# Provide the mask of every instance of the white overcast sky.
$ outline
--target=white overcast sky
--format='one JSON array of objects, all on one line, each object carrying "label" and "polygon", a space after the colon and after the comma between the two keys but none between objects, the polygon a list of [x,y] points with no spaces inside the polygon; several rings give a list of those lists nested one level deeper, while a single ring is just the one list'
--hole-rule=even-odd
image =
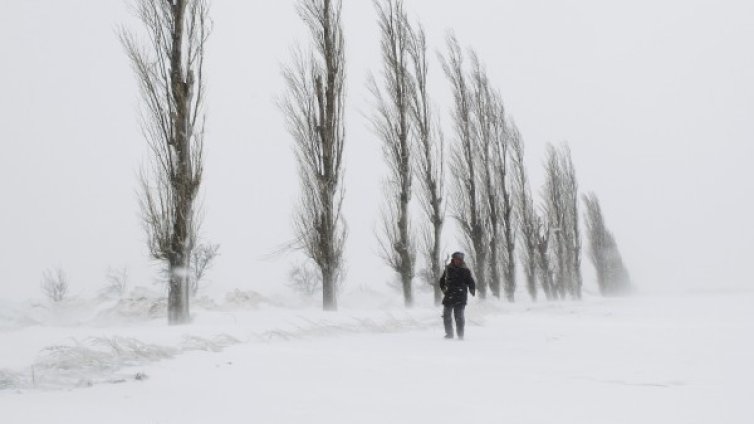
[{"label": "white overcast sky", "polygon": [[[726,0],[559,1],[555,0],[405,0],[411,16],[426,25],[432,49],[443,49],[446,32],[452,28],[463,45],[475,47],[524,135],[532,180],[539,185],[545,144],[569,142],[582,189],[596,192],[635,281],[643,288],[674,286],[750,286],[750,262],[754,254],[754,170],[754,2]],[[63,267],[75,293],[88,294],[102,283],[107,267],[129,266],[133,284],[150,285],[156,273],[147,256],[136,200],[136,175],[148,152],[138,127],[139,100],[134,79],[116,34],[120,25],[138,29],[126,1],[58,0],[4,1],[0,13],[0,205],[0,298],[38,297],[40,276],[47,267]],[[221,255],[211,276],[215,289],[246,288],[271,293],[283,286],[292,256],[266,257],[291,238],[291,210],[298,189],[290,140],[275,101],[284,92],[279,67],[289,61],[291,46],[306,42],[306,34],[295,12],[293,0],[247,1],[213,0],[211,11],[215,26],[208,50],[208,125],[203,237],[221,245]],[[350,232],[347,251],[347,287],[382,286],[392,277],[378,257],[374,233],[384,173],[378,140],[369,130],[364,115],[370,112],[366,75],[379,67],[377,24],[371,0],[344,0],[343,18],[347,44],[348,80],[346,215]],[[439,112],[448,117],[448,88],[435,59],[431,86]],[[451,237],[446,250],[458,249]],[[591,264],[583,259],[589,277]]]}]

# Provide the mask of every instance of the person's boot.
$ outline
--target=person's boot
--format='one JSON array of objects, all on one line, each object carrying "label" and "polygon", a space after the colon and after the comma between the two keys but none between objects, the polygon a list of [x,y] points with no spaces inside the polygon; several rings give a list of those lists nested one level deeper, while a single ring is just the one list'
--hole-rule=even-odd
[{"label": "person's boot", "polygon": [[453,326],[452,322],[451,313],[446,307],[442,316],[444,325],[445,333],[445,339],[453,339]]}]

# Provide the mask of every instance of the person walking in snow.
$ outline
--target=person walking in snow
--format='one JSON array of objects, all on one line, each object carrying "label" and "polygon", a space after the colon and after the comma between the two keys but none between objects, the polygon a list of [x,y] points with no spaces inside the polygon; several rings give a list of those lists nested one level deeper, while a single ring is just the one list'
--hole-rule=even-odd
[{"label": "person walking in snow", "polygon": [[445,339],[451,339],[454,337],[453,330],[453,326],[451,314],[454,316],[456,325],[456,334],[459,340],[462,340],[464,336],[465,318],[464,313],[469,291],[475,297],[476,287],[475,282],[469,269],[465,264],[464,259],[464,254],[461,252],[456,252],[452,254],[451,263],[447,265],[443,274],[439,282],[440,287],[444,295],[443,302],[443,318],[445,330]]}]

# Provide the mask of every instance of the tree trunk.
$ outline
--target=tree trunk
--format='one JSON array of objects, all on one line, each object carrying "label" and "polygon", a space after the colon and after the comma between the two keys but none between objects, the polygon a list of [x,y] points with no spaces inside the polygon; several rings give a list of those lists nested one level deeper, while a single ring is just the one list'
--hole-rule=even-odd
[{"label": "tree trunk", "polygon": [[537,300],[536,274],[536,268],[533,266],[533,262],[530,261],[527,265],[526,275],[527,281],[527,289],[530,296],[533,301]]},{"label": "tree trunk", "polygon": [[175,106],[174,125],[175,140],[173,146],[176,152],[178,176],[171,182],[174,186],[174,192],[177,198],[175,202],[175,219],[171,243],[172,257],[169,264],[170,270],[170,288],[168,307],[170,324],[181,324],[189,321],[188,258],[188,247],[190,228],[190,219],[192,206],[191,157],[190,137],[188,133],[189,123],[189,102],[188,83],[184,81],[183,54],[185,0],[177,0],[173,5],[174,26],[172,35],[171,64],[171,83]]},{"label": "tree trunk", "polygon": [[414,300],[413,298],[412,283],[412,279],[410,275],[405,275],[405,273],[402,277],[402,283],[405,307],[409,308],[413,307]]},{"label": "tree trunk", "polygon": [[168,320],[169,324],[174,325],[184,324],[190,322],[189,298],[189,294],[187,276],[187,264],[181,264],[182,259],[177,259],[175,263],[170,264],[169,276],[168,313]]},{"label": "tree trunk", "polygon": [[561,300],[565,299],[567,271],[566,267],[567,267],[566,261],[564,257],[565,253],[565,249],[563,246],[562,236],[560,232],[556,232],[556,243],[558,267],[556,278],[556,286],[554,291],[556,298]]},{"label": "tree trunk", "polygon": [[[501,182],[501,187],[503,199],[503,210],[504,240],[506,247],[505,252],[507,256],[505,272],[505,286],[504,288],[507,301],[514,302],[516,286],[516,272],[515,249],[515,236],[513,232],[513,205],[510,193],[506,185],[506,177]],[[506,163],[508,157],[505,156],[501,159]],[[504,167],[507,169],[507,163]]]},{"label": "tree trunk", "polygon": [[337,266],[336,262],[335,241],[335,224],[334,199],[335,193],[331,190],[327,190],[326,197],[324,204],[325,212],[325,231],[320,236],[325,241],[321,247],[323,253],[324,263],[321,265],[323,277],[323,310],[328,311],[337,311],[337,279],[336,270]]},{"label": "tree trunk", "polygon": [[515,264],[515,243],[511,229],[510,208],[506,213],[505,221],[506,225],[504,233],[505,237],[507,260],[505,271],[505,294],[507,301],[514,302],[515,291],[516,287]]},{"label": "tree trunk", "polygon": [[323,310],[328,311],[337,311],[337,304],[336,283],[334,274],[329,269],[323,268],[322,273],[323,281]]},{"label": "tree trunk", "polygon": [[[498,264],[498,254],[499,256],[497,241],[497,234],[493,233],[492,239],[490,243],[490,276],[489,285],[491,293],[494,297],[499,299],[501,290],[500,271]],[[496,226],[496,223],[493,223],[492,226]]]},{"label": "tree trunk", "polygon": [[[443,266],[440,258],[442,227],[442,222],[436,222],[433,223],[434,227],[434,241],[430,266],[430,269],[432,273],[432,284],[434,291],[434,302],[436,306],[441,305],[443,294],[439,284],[439,279],[441,278],[443,271]],[[439,216],[438,212],[435,216]]]},{"label": "tree trunk", "polygon": [[409,163],[410,158],[409,154],[407,118],[408,111],[406,107],[401,113],[401,121],[402,133],[400,137],[401,159],[401,191],[399,195],[400,200],[399,225],[399,241],[398,241],[400,261],[400,270],[403,289],[405,307],[413,307],[413,292],[412,283],[414,272],[414,263],[410,248],[411,244],[409,230],[409,203],[411,195],[411,180],[412,176],[410,172]]},{"label": "tree trunk", "polygon": [[551,273],[546,273],[548,274],[544,276],[543,283],[545,283],[544,287],[545,295],[548,300],[556,300],[557,298],[555,291],[553,277]]},{"label": "tree trunk", "polygon": [[[487,265],[487,259],[485,253],[477,253],[478,258],[476,261],[476,271],[475,276],[480,299],[486,299],[488,286],[485,276],[486,276],[485,270]],[[481,248],[476,251],[483,252],[485,248]]]}]

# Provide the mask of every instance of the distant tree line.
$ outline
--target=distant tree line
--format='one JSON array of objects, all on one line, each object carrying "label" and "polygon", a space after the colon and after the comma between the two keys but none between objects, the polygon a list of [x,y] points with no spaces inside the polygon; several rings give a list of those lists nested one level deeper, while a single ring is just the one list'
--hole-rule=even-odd
[{"label": "distant tree line", "polygon": [[[521,263],[529,296],[536,301],[541,290],[547,300],[581,298],[583,281],[581,266],[582,238],[580,224],[578,181],[569,146],[548,146],[545,161],[545,181],[538,200],[532,193],[524,159],[524,143],[520,132],[504,105],[502,96],[488,76],[485,66],[473,49],[462,50],[454,34],[448,35],[446,52],[441,57],[442,68],[452,89],[451,124],[454,135],[447,158],[443,134],[428,99],[427,75],[428,71],[426,36],[421,26],[412,24],[406,13],[402,0],[374,0],[380,30],[383,69],[381,86],[373,78],[369,84],[375,100],[372,123],[377,136],[381,139],[389,171],[380,239],[383,257],[400,278],[406,306],[413,304],[413,278],[415,274],[416,240],[423,241],[425,269],[421,274],[434,289],[435,301],[439,303],[440,295],[435,283],[443,269],[440,243],[447,204],[460,229],[464,248],[469,252],[481,297],[492,296],[514,302],[517,289],[517,262]],[[584,197],[590,257],[597,271],[600,290],[604,294],[617,294],[626,290],[631,283],[612,235],[605,228],[596,195]],[[412,196],[412,181],[419,180],[419,198],[429,230],[412,227],[408,204]],[[445,191],[445,167],[450,169],[448,202]]]},{"label": "distant tree line", "polygon": [[[382,257],[399,278],[406,307],[414,305],[417,274],[431,287],[437,304],[442,296],[437,281],[444,268],[442,240],[447,211],[458,225],[482,299],[491,296],[514,302],[517,291],[517,263],[521,266],[530,298],[538,300],[540,290],[548,300],[581,298],[583,281],[581,268],[582,246],[577,176],[569,147],[548,146],[545,162],[545,184],[535,197],[525,167],[523,138],[475,50],[462,48],[454,35],[449,35],[440,63],[452,91],[449,126],[454,134],[447,144],[428,83],[429,66],[427,38],[423,27],[409,19],[402,0],[373,0],[380,32],[381,72],[368,83],[375,103],[371,116],[372,129],[381,142],[388,173],[385,185],[380,241]],[[137,0],[137,13],[147,32],[146,45],[127,31],[120,35],[142,91],[142,130],[152,153],[152,163],[141,175],[142,214],[153,258],[164,262],[168,276],[168,318],[173,325],[189,321],[189,298],[218,251],[218,246],[198,244],[196,198],[202,180],[204,139],[204,57],[212,22],[205,0]],[[300,199],[295,216],[296,244],[310,260],[290,274],[308,293],[321,288],[323,309],[337,310],[337,294],[343,274],[343,250],[348,230],[342,214],[345,131],[345,41],[341,18],[342,0],[297,0],[298,14],[311,33],[309,47],[295,51],[293,63],[282,71],[288,87],[281,108],[294,143],[300,181]],[[631,283],[612,234],[606,227],[597,196],[592,194],[583,197],[589,256],[595,266],[602,295],[625,293]],[[412,199],[417,199],[424,216],[412,217]],[[54,292],[52,280],[65,280],[47,275],[43,284],[47,291]]]}]

